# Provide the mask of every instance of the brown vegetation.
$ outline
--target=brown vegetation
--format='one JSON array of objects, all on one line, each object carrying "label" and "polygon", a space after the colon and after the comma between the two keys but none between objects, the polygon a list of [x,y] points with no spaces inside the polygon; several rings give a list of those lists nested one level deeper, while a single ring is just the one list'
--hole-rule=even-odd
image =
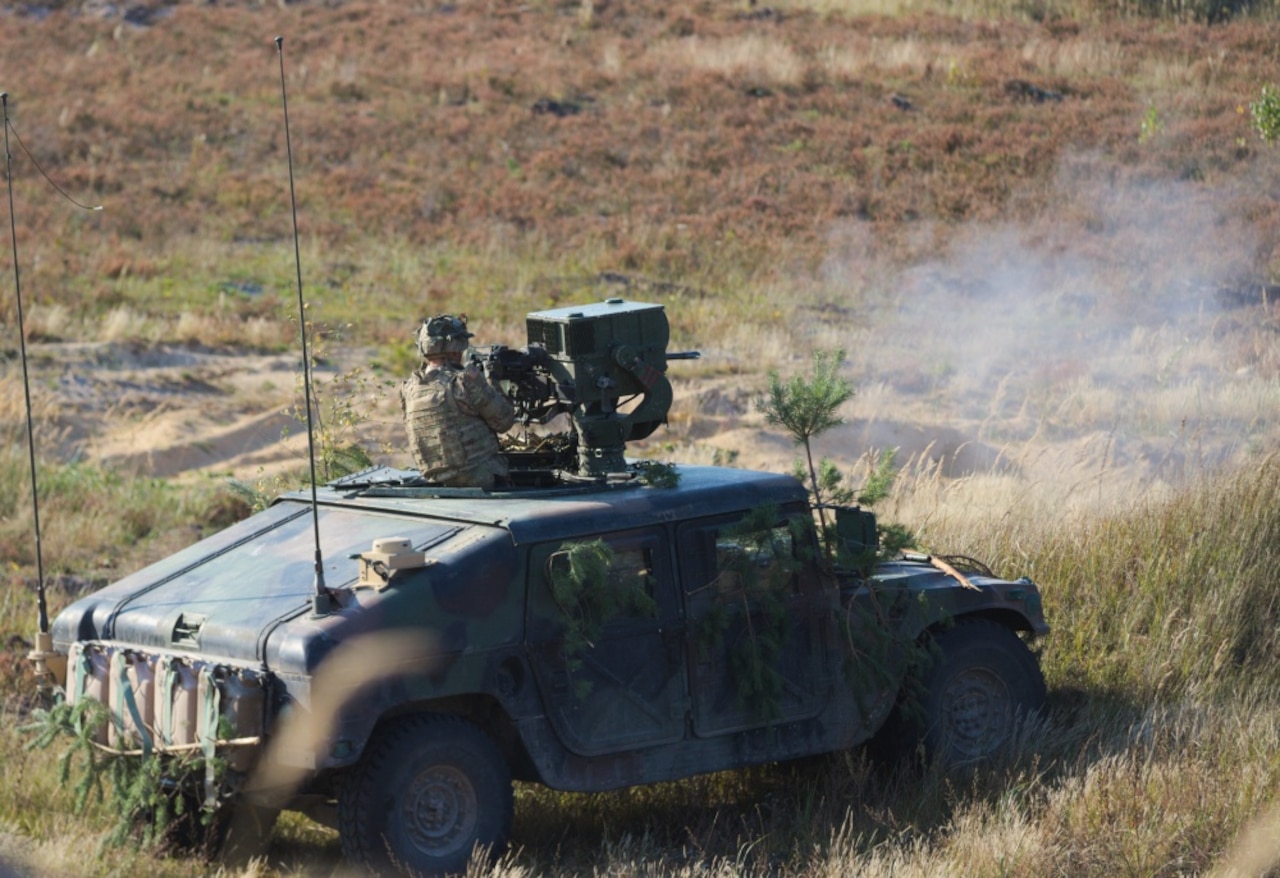
[{"label": "brown vegetation", "polygon": [[[1251,20],[1210,27],[1133,21],[970,21],[938,16],[852,18],[791,5],[777,9],[730,4],[603,3],[343,5],[270,7],[181,4],[139,26],[69,6],[48,16],[8,15],[4,57],[12,118],[33,158],[80,201],[106,206],[100,214],[77,211],[47,188],[17,148],[18,217],[29,288],[37,302],[96,312],[124,300],[155,314],[222,306],[244,315],[267,297],[289,293],[289,200],[274,31],[284,35],[306,278],[326,312],[353,313],[332,299],[372,303],[385,317],[360,332],[384,339],[408,311],[466,305],[505,321],[578,291],[518,271],[513,252],[570,278],[609,269],[679,281],[720,293],[763,284],[802,285],[838,256],[838,242],[853,226],[870,238],[872,267],[899,268],[943,250],[973,222],[1015,223],[1101,243],[1116,233],[1089,205],[1072,204],[1073,177],[1124,192],[1192,179],[1216,194],[1227,222],[1247,222],[1256,238],[1239,271],[1271,269],[1280,217],[1267,169],[1273,165],[1238,110],[1274,72],[1274,28]],[[1141,143],[1140,124],[1148,106],[1159,114],[1159,133]]]},{"label": "brown vegetation", "polygon": [[[1013,764],[964,780],[882,772],[860,755],[589,798],[519,790],[516,851],[495,874],[1187,874],[1207,872],[1258,814],[1251,838],[1275,838],[1264,808],[1279,792],[1274,581],[1280,355],[1274,280],[1280,271],[1280,157],[1251,128],[1248,104],[1280,77],[1280,29],[1269,9],[1230,20],[1239,3],[1066,0],[859,3],[557,0],[525,3],[260,3],[6,6],[0,14],[0,88],[9,94],[17,242],[32,350],[54,609],[94,584],[166,554],[238,513],[202,474],[270,475],[299,459],[277,436],[294,401],[295,276],[276,34],[283,34],[306,297],[321,338],[331,429],[357,432],[390,463],[404,463],[396,418],[378,387],[405,370],[407,330],[426,312],[467,311],[487,341],[519,342],[525,312],[613,293],[666,304],[678,347],[704,350],[702,362],[672,366],[678,400],[669,425],[637,449],[658,458],[789,468],[793,450],[752,407],[769,368],[796,371],[815,349],[845,348],[858,394],[820,452],[851,468],[894,446],[905,471],[883,511],[940,545],[1041,581],[1054,634],[1043,653],[1054,709]],[[82,837],[103,834],[105,815],[67,816],[48,755],[25,756],[11,720],[27,702],[15,670],[34,621],[19,372],[11,357],[0,377],[0,497],[1,616],[0,851],[48,874],[85,873]],[[335,867],[333,838],[301,819],[283,823],[262,874],[302,874]],[[88,872],[197,874],[203,866],[131,853],[104,855]],[[0,316],[16,351],[14,297],[3,295]],[[77,209],[44,182],[35,164],[73,198],[103,211]],[[1237,862],[1274,862],[1264,842]]]}]

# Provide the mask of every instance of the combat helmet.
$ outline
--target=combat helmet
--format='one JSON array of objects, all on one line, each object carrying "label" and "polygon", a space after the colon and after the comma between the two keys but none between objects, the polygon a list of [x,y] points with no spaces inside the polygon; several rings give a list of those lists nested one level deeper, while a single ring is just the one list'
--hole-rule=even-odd
[{"label": "combat helmet", "polygon": [[417,333],[417,345],[422,357],[437,356],[448,353],[462,353],[469,347],[468,339],[474,335],[467,330],[467,319],[465,314],[460,316],[446,314],[424,319]]}]

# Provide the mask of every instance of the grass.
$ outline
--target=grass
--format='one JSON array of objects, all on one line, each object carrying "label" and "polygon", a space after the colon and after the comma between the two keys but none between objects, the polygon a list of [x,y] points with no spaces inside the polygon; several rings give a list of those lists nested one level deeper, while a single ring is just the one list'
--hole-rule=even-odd
[{"label": "grass", "polygon": [[[50,192],[22,149],[13,149],[18,245],[36,365],[36,418],[52,611],[96,583],[142,566],[243,512],[218,483],[127,478],[63,451],[65,424],[44,388],[64,379],[41,361],[41,346],[85,340],[145,345],[182,342],[258,350],[292,350],[297,331],[295,278],[273,33],[285,33],[305,295],[327,345],[371,348],[393,373],[406,371],[405,339],[426,312],[466,310],[485,341],[520,339],[525,312],[617,294],[666,305],[676,349],[702,349],[705,359],[673,368],[682,387],[669,444],[645,452],[706,462],[738,453],[716,445],[717,435],[743,429],[771,448],[748,404],[772,367],[790,375],[817,349],[847,349],[853,423],[826,452],[852,466],[870,448],[899,447],[905,469],[881,514],[912,526],[931,547],[970,554],[1042,584],[1054,633],[1042,648],[1051,708],[1010,762],[961,778],[877,767],[860,752],[595,796],[518,789],[515,850],[484,875],[1179,875],[1274,870],[1280,767],[1280,650],[1273,585],[1280,543],[1280,466],[1275,455],[1280,326],[1268,287],[1280,271],[1277,153],[1256,131],[1248,108],[1275,81],[1276,7],[1261,3],[1222,22],[1223,4],[1016,0],[668,4],[640,3],[402,4],[179,5],[147,28],[60,8],[47,17],[11,14],[0,37],[12,117],[27,149],[59,185],[103,212],[80,212]],[[100,807],[74,817],[47,754],[22,752],[23,659],[35,616],[23,415],[10,341],[0,395],[0,638],[0,857],[36,874],[209,874],[208,864],[132,851],[95,851],[112,820]],[[303,875],[342,868],[333,833],[289,817],[252,875]],[[13,302],[2,298],[0,319],[13,328]]]},{"label": "grass", "polygon": [[[1248,19],[1216,29],[1211,41],[1191,27],[1146,41],[1121,25],[1056,27],[1027,21],[975,32],[953,18],[848,18],[854,11],[797,6],[775,25],[731,9],[669,16],[658,6],[580,19],[525,9],[523,33],[499,15],[481,29],[494,58],[468,54],[454,32],[463,16],[357,7],[342,13],[306,6],[283,13],[278,23],[300,47],[292,69],[303,255],[308,297],[327,324],[362,318],[362,330],[376,343],[398,333],[401,313],[466,306],[504,330],[529,310],[577,293],[545,279],[583,280],[605,269],[676,281],[712,294],[741,320],[767,328],[772,312],[752,303],[794,294],[830,254],[829,234],[847,221],[890,232],[875,260],[900,261],[894,228],[934,221],[944,244],[956,222],[1030,214],[1010,182],[1050,176],[1073,142],[1118,156],[1125,177],[1176,176],[1193,155],[1209,181],[1245,170],[1260,157],[1246,117],[1225,116],[1206,137],[1188,138],[1187,124],[1251,100],[1268,75],[1259,47],[1266,25]],[[36,303],[63,307],[49,336],[74,338],[120,305],[160,323],[136,323],[138,337],[155,338],[182,312],[219,313],[212,340],[238,340],[237,322],[268,319],[284,325],[275,333],[254,331],[266,344],[286,342],[293,282],[287,191],[270,47],[244,40],[244,9],[181,9],[153,28],[115,30],[91,17],[67,17],[56,41],[38,19],[15,18],[13,57],[29,71],[12,89],[14,120],[34,155],[66,188],[106,209],[85,215],[51,194],[19,151],[15,178],[28,282]],[[403,39],[380,45],[381,61],[405,78],[383,77],[357,37],[310,55],[305,47],[342,27],[362,34],[394,28]],[[1164,148],[1135,152],[1144,112],[1156,100],[1167,117]],[[1012,100],[1006,86],[1016,79],[1071,93],[1051,106]],[[521,51],[547,60],[522,77],[500,59],[522,39]],[[540,96],[570,101],[578,113],[560,118],[530,111]],[[924,112],[902,112],[888,98],[898,91]],[[52,98],[78,76],[70,104]],[[1274,224],[1275,207],[1259,204],[1262,222]],[[205,72],[197,58],[225,59]]]},{"label": "grass", "polygon": [[[897,486],[903,510],[918,499],[933,511],[922,533],[927,541],[989,559],[998,570],[1027,572],[1043,585],[1054,632],[1041,653],[1051,693],[1049,716],[1024,731],[1021,750],[1005,763],[961,778],[878,766],[856,751],[799,764],[766,767],[599,795],[573,795],[522,785],[517,798],[516,850],[491,874],[629,874],[652,875],[996,874],[1037,875],[1063,867],[1082,874],[1200,874],[1220,862],[1242,830],[1280,794],[1280,731],[1275,694],[1280,666],[1273,582],[1280,544],[1280,461],[1272,455],[1235,474],[1207,477],[1164,498],[1139,497],[1111,512],[1067,515],[1031,495],[981,499],[924,473]],[[68,793],[50,782],[50,755],[20,756],[21,737],[9,722],[0,741],[5,788],[23,791],[0,805],[0,828],[28,840],[21,856],[55,875],[69,868],[63,834],[105,834],[111,818],[95,810],[78,819],[67,815]],[[302,874],[337,864],[334,836],[293,819],[279,831],[267,865],[268,874]],[[128,507],[128,495],[112,494],[110,477],[79,465],[46,473],[49,494]],[[86,874],[113,874],[124,867],[171,875],[199,874],[196,863],[106,852]],[[60,517],[76,529],[84,552],[108,551],[121,541],[92,508],[60,510]],[[192,504],[169,509],[170,526],[197,526],[204,511]],[[5,474],[6,495],[20,492],[22,472]],[[13,685],[5,707],[12,716],[24,699]],[[16,616],[22,599],[8,591],[5,618]]]}]

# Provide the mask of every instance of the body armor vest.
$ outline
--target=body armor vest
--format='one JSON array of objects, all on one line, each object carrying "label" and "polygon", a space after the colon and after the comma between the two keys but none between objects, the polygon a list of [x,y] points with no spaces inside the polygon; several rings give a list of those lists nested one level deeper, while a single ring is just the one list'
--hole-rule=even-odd
[{"label": "body armor vest", "polygon": [[400,388],[411,452],[423,477],[446,485],[492,487],[495,476],[507,476],[506,460],[500,455],[496,432],[509,429],[515,419],[510,401],[480,377],[473,378],[460,368],[430,366],[414,373]]}]

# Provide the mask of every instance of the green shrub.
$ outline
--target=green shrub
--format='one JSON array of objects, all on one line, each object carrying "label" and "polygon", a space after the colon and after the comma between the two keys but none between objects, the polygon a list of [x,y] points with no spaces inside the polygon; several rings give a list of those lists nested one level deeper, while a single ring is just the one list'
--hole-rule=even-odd
[{"label": "green shrub", "polygon": [[1280,94],[1270,84],[1262,87],[1258,100],[1251,102],[1249,106],[1252,126],[1264,142],[1271,144],[1280,139]]}]

